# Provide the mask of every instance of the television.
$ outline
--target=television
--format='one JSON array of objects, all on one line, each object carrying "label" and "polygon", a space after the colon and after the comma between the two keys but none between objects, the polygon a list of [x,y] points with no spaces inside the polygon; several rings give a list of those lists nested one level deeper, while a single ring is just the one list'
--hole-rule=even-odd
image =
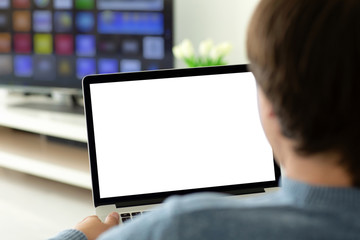
[{"label": "television", "polygon": [[86,75],[100,73],[129,72],[134,71],[173,68],[173,58],[171,50],[173,43],[173,5],[172,0],[0,0],[0,86],[21,91],[28,93],[61,91],[73,94],[81,94],[81,80]]}]

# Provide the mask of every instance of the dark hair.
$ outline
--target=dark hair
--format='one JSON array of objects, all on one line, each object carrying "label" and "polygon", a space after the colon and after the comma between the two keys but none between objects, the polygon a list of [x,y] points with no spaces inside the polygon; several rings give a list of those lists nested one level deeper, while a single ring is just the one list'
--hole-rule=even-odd
[{"label": "dark hair", "polygon": [[330,151],[334,151],[341,154],[342,158],[340,164],[345,167],[352,177],[355,186],[360,187],[360,19],[360,0],[262,0],[256,9],[249,25],[247,47],[250,66],[257,80],[258,84],[272,104],[279,119],[283,135],[297,142],[296,152],[306,155]]}]

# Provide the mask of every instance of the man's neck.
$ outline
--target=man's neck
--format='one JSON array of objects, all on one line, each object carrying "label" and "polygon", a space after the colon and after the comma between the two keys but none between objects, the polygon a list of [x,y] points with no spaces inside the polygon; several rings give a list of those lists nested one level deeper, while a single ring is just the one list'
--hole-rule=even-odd
[{"label": "man's neck", "polygon": [[283,166],[286,176],[292,179],[304,182],[312,185],[334,187],[350,187],[352,184],[351,178],[345,168],[339,164],[340,156],[335,153],[326,153],[318,154],[307,156],[297,155],[294,151],[290,151],[282,157],[285,159],[283,160],[284,166]]}]

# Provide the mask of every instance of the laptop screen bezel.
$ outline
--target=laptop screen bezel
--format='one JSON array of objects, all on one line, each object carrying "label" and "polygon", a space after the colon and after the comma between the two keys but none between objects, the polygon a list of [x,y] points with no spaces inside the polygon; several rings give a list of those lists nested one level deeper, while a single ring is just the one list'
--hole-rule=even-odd
[{"label": "laptop screen bezel", "polygon": [[128,196],[104,198],[100,198],[99,180],[96,153],[96,147],[93,124],[93,118],[90,85],[95,84],[126,81],[149,80],[179,77],[199,76],[219,74],[225,74],[249,72],[247,65],[227,65],[225,66],[203,67],[198,68],[172,69],[149,71],[123,73],[90,75],[86,76],[82,80],[87,133],[88,135],[88,148],[92,185],[93,198],[95,207],[110,204],[118,204],[123,207],[150,204],[161,203],[163,200],[172,195],[181,195],[199,192],[216,192],[232,194],[238,194],[256,192],[261,189],[278,186],[280,175],[280,170],[274,159],[274,168],[275,180],[253,183],[215,187],[174,191],[146,194]]}]

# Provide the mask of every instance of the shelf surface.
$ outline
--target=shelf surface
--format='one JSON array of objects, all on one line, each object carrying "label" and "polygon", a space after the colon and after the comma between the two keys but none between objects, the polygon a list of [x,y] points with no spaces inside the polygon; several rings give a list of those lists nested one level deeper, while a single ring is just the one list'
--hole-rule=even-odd
[{"label": "shelf surface", "polygon": [[35,96],[25,97],[18,94],[8,94],[1,91],[0,98],[0,125],[8,127],[41,134],[86,143],[87,139],[85,116],[82,114],[78,114],[62,112],[56,112],[32,108],[26,107],[27,105],[38,104],[57,104],[50,99],[40,96]]}]

